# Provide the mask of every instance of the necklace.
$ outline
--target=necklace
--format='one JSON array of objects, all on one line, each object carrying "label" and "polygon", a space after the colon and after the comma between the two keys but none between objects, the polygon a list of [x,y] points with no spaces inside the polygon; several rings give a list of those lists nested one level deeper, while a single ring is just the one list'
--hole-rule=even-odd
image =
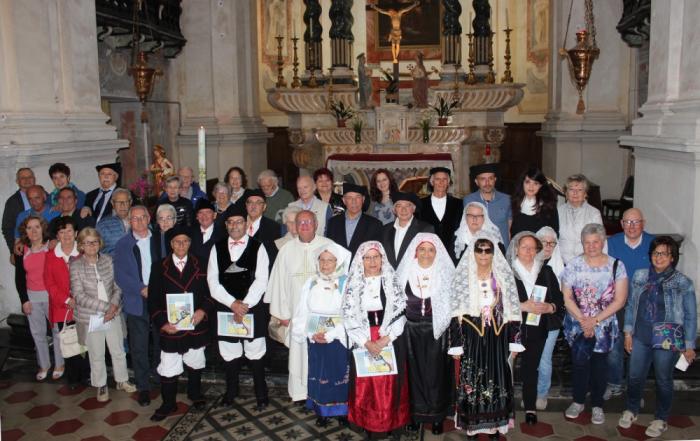
[{"label": "necklace", "polygon": [[[421,277],[422,276],[417,276],[417,280],[418,286],[420,292],[421,306],[421,316],[424,317],[425,315],[425,297],[423,293],[423,289],[429,287],[428,283],[426,283],[430,280],[428,275],[424,275]],[[420,283],[422,279],[423,283]]]}]

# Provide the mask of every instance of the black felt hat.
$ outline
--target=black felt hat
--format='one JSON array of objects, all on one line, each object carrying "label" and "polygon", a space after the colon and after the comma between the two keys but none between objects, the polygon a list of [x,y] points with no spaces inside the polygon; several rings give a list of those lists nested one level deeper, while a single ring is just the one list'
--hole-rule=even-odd
[{"label": "black felt hat", "polygon": [[223,221],[227,220],[231,217],[237,216],[247,218],[247,212],[243,204],[234,203],[229,206],[224,212],[221,216],[223,217]]},{"label": "black felt hat", "polygon": [[451,176],[451,171],[449,168],[440,166],[441,167],[434,167],[429,170],[429,175],[431,176],[435,174],[435,173],[442,172],[446,173],[449,176]]},{"label": "black felt hat", "polygon": [[365,186],[357,185],[358,184],[344,182],[343,185],[343,195],[352,192],[360,194],[365,197],[369,196]]},{"label": "black felt hat", "polygon": [[474,178],[483,173],[489,173],[498,174],[498,163],[487,163],[485,164],[480,164],[474,165],[470,167],[470,177]]},{"label": "black felt hat", "polygon": [[108,168],[112,170],[118,174],[121,175],[121,164],[116,162],[114,163],[102,164],[98,165],[95,167],[98,173],[104,168]]},{"label": "black felt hat", "polygon": [[417,195],[413,193],[407,192],[395,192],[391,194],[391,199],[394,204],[399,201],[407,201],[413,203],[417,208],[419,205],[419,199]]},{"label": "black felt hat", "polygon": [[198,199],[195,205],[195,206],[194,210],[195,214],[201,210],[205,209],[209,209],[213,211],[213,212],[217,212],[213,204],[207,199],[203,197],[199,199]]},{"label": "black felt hat", "polygon": [[184,235],[191,239],[192,237],[192,230],[184,225],[176,225],[165,233],[166,238],[169,242],[174,238],[179,235]]},{"label": "black felt hat", "polygon": [[258,196],[264,200],[266,200],[266,197],[263,191],[259,189],[246,189],[243,194],[242,198],[245,202],[249,198],[254,196]]}]

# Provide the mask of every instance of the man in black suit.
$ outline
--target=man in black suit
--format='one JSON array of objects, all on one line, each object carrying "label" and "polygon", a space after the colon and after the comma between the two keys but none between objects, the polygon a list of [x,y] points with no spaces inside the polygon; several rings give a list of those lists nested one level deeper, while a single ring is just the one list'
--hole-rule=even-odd
[{"label": "man in black suit", "polygon": [[403,257],[408,246],[417,233],[421,232],[434,233],[434,229],[432,225],[420,220],[414,216],[416,208],[421,202],[414,193],[396,192],[391,194],[391,200],[394,201],[394,211],[396,218],[394,222],[382,226],[381,241],[386,251],[388,260],[395,269]]},{"label": "man in black suit", "polygon": [[247,217],[246,231],[249,236],[261,242],[265,246],[269,259],[269,265],[271,269],[277,254],[277,248],[274,241],[282,236],[281,231],[281,225],[273,220],[263,216],[266,208],[266,197],[262,190],[258,189],[247,189],[241,199],[244,200]]},{"label": "man in black suit", "polygon": [[428,188],[432,193],[431,195],[421,199],[420,215],[422,220],[431,224],[445,246],[448,246],[452,237],[459,226],[463,209],[463,205],[461,200],[448,194],[448,189],[452,183],[450,169],[443,167],[430,168],[430,175]]},{"label": "man in black suit", "polygon": [[346,208],[344,212],[332,217],[327,223],[325,236],[350,251],[354,255],[361,243],[372,240],[380,240],[381,231],[382,225],[380,221],[371,216],[364,214],[362,209],[368,191],[365,187],[350,183],[343,183],[343,202]]},{"label": "man in black suit", "polygon": [[24,167],[19,169],[16,173],[16,182],[18,186],[18,190],[7,199],[4,210],[2,220],[2,233],[8,247],[12,259],[15,240],[15,229],[17,216],[22,212],[31,208],[26,193],[27,189],[35,185],[35,175],[31,168]]},{"label": "man in black suit", "polygon": [[204,262],[208,262],[211,249],[214,244],[225,236],[225,230],[223,234],[215,220],[217,216],[215,208],[211,202],[205,198],[201,198],[197,200],[195,207],[195,216],[197,221],[193,227],[192,237],[191,252]]},{"label": "man in black suit", "polygon": [[118,162],[108,164],[97,165],[96,169],[98,173],[100,187],[88,192],[85,199],[85,205],[81,210],[81,217],[92,216],[96,224],[104,217],[109,217],[112,213],[112,208],[111,199],[113,192],[117,187],[119,178],[121,171],[121,166]]}]

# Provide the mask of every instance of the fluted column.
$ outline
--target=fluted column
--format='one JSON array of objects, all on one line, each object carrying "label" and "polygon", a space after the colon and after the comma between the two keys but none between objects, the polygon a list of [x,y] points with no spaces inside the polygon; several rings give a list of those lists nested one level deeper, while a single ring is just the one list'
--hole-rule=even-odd
[{"label": "fluted column", "polygon": [[323,75],[322,68],[323,64],[322,59],[322,35],[323,29],[320,22],[320,18],[322,10],[319,0],[303,0],[306,7],[303,18],[306,27],[304,35],[305,49],[305,64],[306,68],[305,77],[302,81],[306,83],[312,70],[314,70],[317,79]]},{"label": "fluted column", "polygon": [[353,57],[353,52],[352,48],[354,39],[352,32],[353,16],[351,11],[354,0],[332,0],[329,12],[329,16],[331,20],[331,27],[329,33],[331,44],[331,59],[333,70],[333,83],[353,84],[353,79],[352,65]]},{"label": "fluted column", "polygon": [[491,8],[488,0],[473,0],[473,7],[475,12],[475,16],[473,22],[474,43],[475,55],[475,64],[477,73],[484,73],[488,72],[488,66],[491,53],[491,34],[492,32],[490,23],[491,15]]},{"label": "fluted column", "polygon": [[442,0],[443,8],[444,12],[443,16],[442,49],[442,58],[441,81],[454,81],[454,76],[457,68],[461,73],[461,55],[462,27],[459,20],[462,10],[459,0]]}]

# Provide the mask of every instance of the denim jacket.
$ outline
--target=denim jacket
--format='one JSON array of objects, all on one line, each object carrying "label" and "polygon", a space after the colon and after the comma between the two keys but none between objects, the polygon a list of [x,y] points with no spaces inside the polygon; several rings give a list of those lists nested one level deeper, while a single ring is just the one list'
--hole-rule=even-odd
[{"label": "denim jacket", "polygon": [[[681,273],[677,271],[663,285],[665,312],[664,321],[683,325],[685,334],[685,343],[687,349],[694,349],[697,330],[697,310],[695,294],[693,283],[690,279]],[[624,332],[633,334],[634,332],[639,300],[647,282],[649,269],[641,269],[635,272],[631,282],[625,314]]]}]

